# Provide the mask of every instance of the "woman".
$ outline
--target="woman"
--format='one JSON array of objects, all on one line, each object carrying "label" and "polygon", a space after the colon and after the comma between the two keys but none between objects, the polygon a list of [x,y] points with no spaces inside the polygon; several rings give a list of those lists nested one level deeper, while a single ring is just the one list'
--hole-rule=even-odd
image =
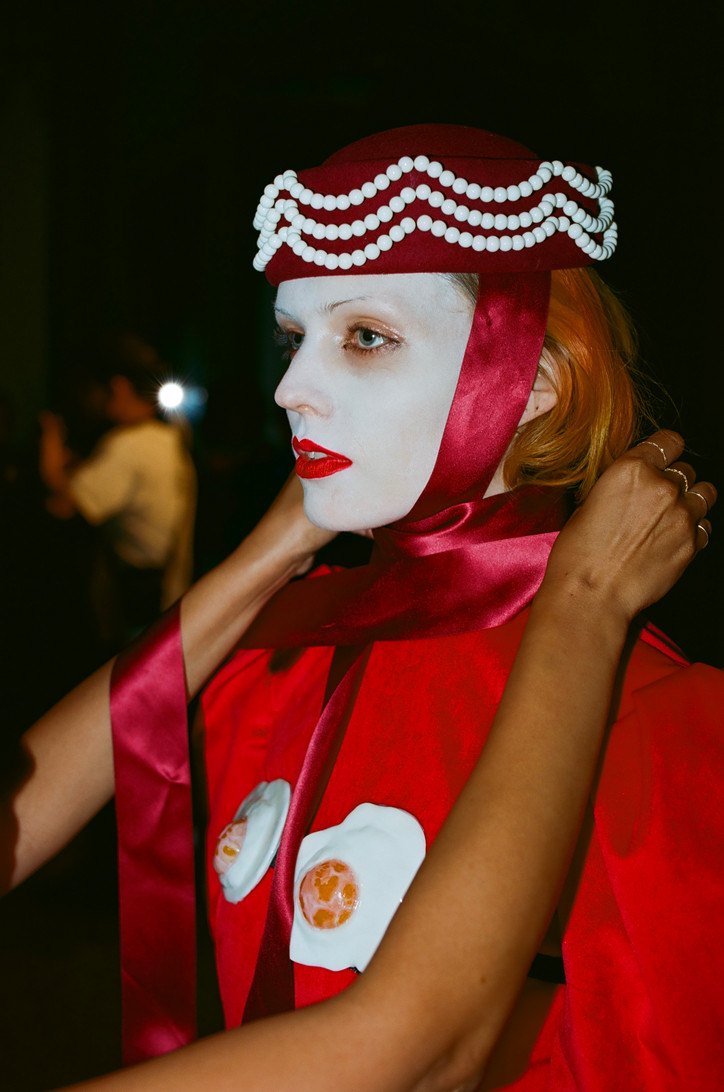
[{"label": "woman", "polygon": [[[284,781],[297,782],[290,820],[276,859],[275,886],[259,972],[247,1010],[255,1015],[289,1006],[295,985],[298,1004],[333,994],[355,977],[346,967],[365,966],[394,909],[398,891],[382,922],[355,930],[360,944],[351,953],[344,940],[346,921],[327,931],[300,920],[300,900],[295,893],[294,922],[289,921],[297,850],[309,823],[333,841],[314,849],[300,878],[301,886],[316,867],[339,861],[353,872],[352,888],[363,868],[372,876],[380,845],[393,841],[391,883],[406,886],[419,863],[419,824],[423,821],[428,842],[434,837],[471,769],[498,701],[523,628],[521,612],[537,589],[560,516],[548,490],[521,490],[500,497],[501,463],[522,417],[533,422],[551,408],[551,383],[535,379],[545,331],[548,290],[545,264],[580,261],[579,249],[559,245],[511,277],[511,256],[527,246],[486,246],[490,256],[500,252],[503,272],[489,272],[476,258],[467,269],[458,251],[447,261],[429,240],[440,238],[437,227],[411,255],[406,250],[380,294],[377,276],[337,278],[345,251],[321,280],[309,280],[308,252],[300,251],[298,266],[281,273],[280,315],[294,358],[280,391],[295,428],[298,469],[307,486],[305,504],[317,522],[339,528],[385,523],[372,567],[346,576],[333,574],[297,584],[274,600],[246,641],[249,645],[287,648],[309,644],[302,656],[242,652],[216,680],[205,702],[211,729],[209,755],[213,842],[221,834],[218,856],[233,859],[232,869],[220,867],[224,896],[214,875],[213,907],[230,1023],[240,1018],[254,963],[237,949],[240,932],[259,945],[275,839],[250,842],[260,814],[281,802],[276,819],[284,819]],[[511,168],[510,144],[497,140],[484,156],[452,145],[471,140],[470,133],[417,131],[403,137],[425,141],[428,152],[479,163],[498,183]],[[599,587],[592,599],[570,595],[568,562],[552,583],[568,611],[572,600],[601,606],[601,576],[587,556],[573,583]],[[603,639],[605,676],[618,657],[632,602],[620,611],[617,595],[600,613],[604,633],[613,613],[613,640]],[[638,651],[640,676],[649,686],[678,673],[676,662],[649,648]],[[463,296],[435,273],[485,272],[472,323]],[[562,992],[543,998],[543,1008],[554,1002],[535,1080],[552,1055],[551,1037],[570,1020],[562,1020]],[[518,932],[510,948],[532,956],[553,905],[546,892],[522,949]],[[451,1067],[456,1079],[478,1072],[516,986],[487,1030],[486,1047],[472,1051],[472,1069]],[[372,771],[365,769],[371,740],[383,743],[408,776],[389,776],[377,752]],[[376,356],[375,373],[362,384],[344,355]],[[364,174],[377,155],[362,147],[340,169]],[[685,503],[688,517],[703,517],[711,495],[704,489]],[[600,667],[583,640],[574,646],[590,677],[598,679]],[[662,471],[672,460],[661,437],[646,450]],[[432,1080],[440,1058],[424,1073],[408,1058],[406,1080]],[[389,254],[409,233],[401,226],[393,246],[371,244],[370,261]],[[155,1072],[176,1079],[184,1062],[157,1062]],[[340,839],[339,831],[362,799],[363,818]],[[361,979],[348,996],[368,998],[375,973]],[[366,851],[360,836],[379,819],[381,835]],[[282,723],[267,738],[269,694]],[[674,479],[691,484],[691,471],[684,464],[670,468]],[[296,983],[290,981],[286,931],[290,926]],[[595,630],[589,611],[577,605],[571,615]],[[621,557],[598,558],[604,573],[612,563],[619,578]],[[263,1024],[245,1030],[246,1041],[265,1036]],[[548,696],[539,677],[533,695],[536,706]],[[311,421],[338,429],[313,435]],[[598,469],[617,452],[615,447],[593,462]],[[385,822],[404,827],[401,843]],[[122,675],[120,711],[123,722],[126,675]],[[327,688],[329,696],[319,725],[314,726]],[[351,907],[350,922],[365,905],[364,898]],[[267,781],[276,787],[270,796],[257,789]],[[562,626],[563,637],[578,633],[578,626]],[[346,325],[340,329],[328,323],[341,314]],[[601,886],[596,875],[589,885],[593,897]],[[389,155],[389,138],[383,138],[381,154]],[[605,430],[600,430],[597,446],[605,449]],[[414,980],[414,962],[407,958],[408,976]],[[492,979],[500,985],[494,952]],[[448,866],[450,855],[429,858]],[[488,782],[485,800],[497,799]],[[474,929],[462,948],[475,945]],[[235,730],[243,706],[245,726]],[[331,1011],[354,1011],[341,1002]],[[597,689],[601,728],[605,718]],[[442,138],[446,149],[430,146]],[[253,868],[245,869],[250,848]],[[410,370],[414,358],[422,371]]]}]

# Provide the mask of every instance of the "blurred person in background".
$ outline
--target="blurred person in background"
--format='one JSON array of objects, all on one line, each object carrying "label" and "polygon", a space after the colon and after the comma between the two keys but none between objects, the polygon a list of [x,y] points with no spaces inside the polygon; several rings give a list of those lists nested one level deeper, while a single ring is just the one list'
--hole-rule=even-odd
[{"label": "blurred person in background", "polygon": [[193,536],[196,502],[196,475],[182,427],[159,417],[158,393],[165,368],[155,350],[134,334],[106,335],[97,346],[83,381],[84,401],[92,403],[109,426],[89,453],[74,451],[68,439],[66,416],[49,411],[41,414],[40,473],[48,493],[45,505],[56,518],[69,519],[77,513],[91,526],[100,528],[99,548],[91,579],[91,596],[102,642],[116,648],[138,632],[187,590],[192,578]]}]

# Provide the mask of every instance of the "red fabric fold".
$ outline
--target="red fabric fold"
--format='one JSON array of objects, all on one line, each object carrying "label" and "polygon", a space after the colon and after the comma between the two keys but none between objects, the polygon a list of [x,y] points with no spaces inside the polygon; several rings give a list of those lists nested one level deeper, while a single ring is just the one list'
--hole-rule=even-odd
[{"label": "red fabric fold", "polygon": [[117,659],[112,673],[110,702],[113,739],[118,829],[120,925],[124,1063],[130,1064],[173,1050],[196,1037],[196,958],[195,883],[185,680],[178,604]]}]

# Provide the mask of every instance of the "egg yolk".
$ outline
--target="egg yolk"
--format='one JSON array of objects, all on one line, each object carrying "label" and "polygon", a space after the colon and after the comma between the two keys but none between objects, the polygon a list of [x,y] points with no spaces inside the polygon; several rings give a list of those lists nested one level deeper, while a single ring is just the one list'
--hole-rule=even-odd
[{"label": "egg yolk", "polygon": [[213,864],[218,875],[224,875],[236,859],[243,845],[246,835],[247,819],[243,818],[228,825],[222,832],[217,841]]},{"label": "egg yolk", "polygon": [[332,929],[338,927],[349,919],[359,903],[359,882],[353,870],[346,863],[336,859],[331,859],[318,864],[305,874],[300,885],[299,896],[300,906],[304,917],[311,926],[321,929]]}]

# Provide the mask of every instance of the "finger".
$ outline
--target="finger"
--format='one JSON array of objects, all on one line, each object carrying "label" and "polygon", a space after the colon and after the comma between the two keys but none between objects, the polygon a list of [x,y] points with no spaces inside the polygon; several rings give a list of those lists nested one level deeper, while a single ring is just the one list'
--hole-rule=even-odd
[{"label": "finger", "polygon": [[684,441],[680,434],[672,430],[659,430],[640,443],[631,452],[641,458],[656,469],[663,470],[681,455],[684,449]]},{"label": "finger", "polygon": [[686,499],[687,505],[695,518],[699,519],[703,519],[716,502],[717,496],[716,489],[711,482],[701,481],[691,486],[686,494]]},{"label": "finger", "polygon": [[663,473],[676,481],[683,493],[686,493],[696,480],[695,470],[687,463],[678,461],[664,468]]},{"label": "finger", "polygon": [[709,543],[710,536],[712,531],[711,522],[707,519],[702,519],[697,523],[696,532],[696,547],[698,552],[706,547]]}]

